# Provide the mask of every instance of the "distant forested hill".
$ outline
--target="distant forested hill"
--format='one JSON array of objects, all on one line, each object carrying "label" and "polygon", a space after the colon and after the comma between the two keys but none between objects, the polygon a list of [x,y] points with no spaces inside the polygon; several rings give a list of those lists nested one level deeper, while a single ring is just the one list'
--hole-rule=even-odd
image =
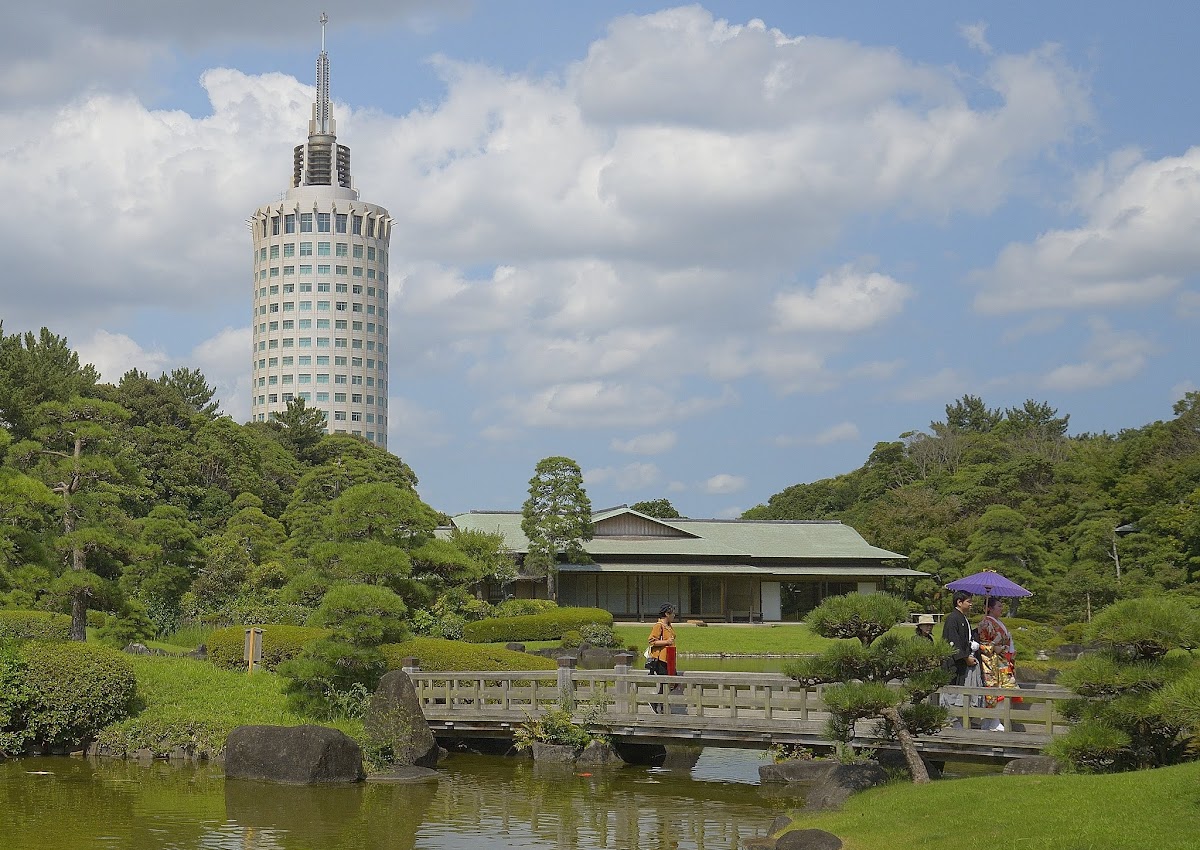
[{"label": "distant forested hill", "polygon": [[994,568],[1036,592],[1024,611],[1075,618],[1119,598],[1163,591],[1200,596],[1200,393],[1190,392],[1174,406],[1175,418],[1116,433],[1067,436],[1068,418],[1044,403],[1028,401],[1020,408],[989,409],[980,398],[968,395],[946,407],[946,420],[932,423],[928,431],[908,431],[895,441],[878,443],[861,469],[834,478],[791,486],[745,514],[746,519],[839,519],[857,528],[871,543],[909,556],[911,567],[932,574],[911,588],[916,598],[933,603],[946,582],[981,569]]}]

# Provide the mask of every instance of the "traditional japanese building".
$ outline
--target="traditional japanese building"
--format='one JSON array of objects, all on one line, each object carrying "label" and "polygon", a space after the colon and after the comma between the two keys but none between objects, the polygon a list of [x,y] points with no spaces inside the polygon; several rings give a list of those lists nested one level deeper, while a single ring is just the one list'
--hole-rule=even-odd
[{"label": "traditional japanese building", "polygon": [[[593,513],[594,538],[583,545],[593,563],[559,565],[558,600],[561,605],[593,606],[606,609],[619,619],[651,619],[663,603],[674,603],[682,618],[728,621],[796,621],[829,595],[881,591],[888,580],[918,578],[927,574],[900,566],[906,556],[869,545],[856,530],[837,521],[791,521],[659,519],[622,506]],[[452,517],[455,528],[502,533],[509,548],[521,558],[529,547],[521,528],[522,513],[474,511]],[[545,597],[545,579],[521,575],[505,592],[521,597]],[[489,593],[498,597],[502,589],[492,587]]]}]

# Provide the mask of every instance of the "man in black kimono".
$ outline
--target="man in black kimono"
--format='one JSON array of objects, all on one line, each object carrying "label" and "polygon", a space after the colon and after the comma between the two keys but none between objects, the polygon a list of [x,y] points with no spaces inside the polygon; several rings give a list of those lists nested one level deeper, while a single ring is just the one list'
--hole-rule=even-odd
[{"label": "man in black kimono", "polygon": [[958,590],[954,595],[954,610],[944,618],[942,638],[953,646],[954,679],[951,684],[959,686],[964,684],[969,668],[979,663],[974,654],[979,644],[973,644],[968,616],[972,608],[973,602],[972,594]]}]

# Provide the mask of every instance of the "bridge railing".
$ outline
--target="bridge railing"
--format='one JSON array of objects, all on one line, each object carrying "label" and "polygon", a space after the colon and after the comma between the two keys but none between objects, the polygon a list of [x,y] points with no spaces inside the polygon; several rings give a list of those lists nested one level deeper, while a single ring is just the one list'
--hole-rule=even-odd
[{"label": "bridge railing", "polygon": [[[421,672],[414,661],[405,665],[426,718],[519,722],[565,705],[578,709],[588,703],[587,714],[600,722],[616,724],[652,720],[659,725],[728,726],[763,729],[789,724],[818,729],[827,717],[821,686],[806,687],[781,674],[693,672],[673,677],[652,676],[625,663],[606,670],[576,670],[573,659],[562,658],[558,670],[503,672]],[[1009,731],[1019,730],[1046,739],[1066,728],[1055,703],[1073,696],[1065,689],[1041,686],[1037,688],[997,689],[946,687],[942,693],[959,698],[961,705],[950,707],[951,718],[958,718],[963,729],[970,729],[973,721],[998,718]]]}]

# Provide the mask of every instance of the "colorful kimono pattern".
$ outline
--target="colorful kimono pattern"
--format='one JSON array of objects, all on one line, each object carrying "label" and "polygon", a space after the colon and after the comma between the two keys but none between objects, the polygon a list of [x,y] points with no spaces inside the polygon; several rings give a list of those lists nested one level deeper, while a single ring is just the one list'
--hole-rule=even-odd
[{"label": "colorful kimono pattern", "polygon": [[[981,621],[977,629],[982,665],[982,679],[985,687],[1002,688],[1017,688],[1014,672],[1015,647],[1011,634],[1005,625],[997,618],[987,615]],[[986,706],[991,707],[1004,700],[1000,697],[986,697]]]}]

